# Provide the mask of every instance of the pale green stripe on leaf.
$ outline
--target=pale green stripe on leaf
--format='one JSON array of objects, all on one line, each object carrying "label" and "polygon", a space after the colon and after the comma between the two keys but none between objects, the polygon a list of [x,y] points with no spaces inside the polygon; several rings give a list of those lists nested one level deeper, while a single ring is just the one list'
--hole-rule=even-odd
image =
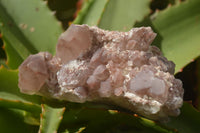
[{"label": "pale green stripe on leaf", "polygon": [[77,17],[73,23],[78,24],[82,24],[95,25],[100,27],[101,28],[109,30],[115,30],[126,31],[131,29],[136,22],[141,20],[150,12],[150,8],[149,7],[150,1],[148,0],[125,0],[127,1],[121,0],[89,0],[84,3],[84,4],[80,12]]},{"label": "pale green stripe on leaf", "polygon": [[98,25],[101,20],[102,15],[106,7],[106,4],[110,1],[108,0],[95,0],[92,4],[91,8],[90,6],[88,13],[87,11],[87,14],[84,19],[82,23],[85,24],[87,24],[91,26],[94,25]]},{"label": "pale green stripe on leaf", "polygon": [[85,1],[82,8],[73,23],[76,24],[87,24],[91,26],[98,25],[98,24],[105,9],[105,7],[109,0],[87,0],[89,1]]},{"label": "pale green stripe on leaf", "polygon": [[84,24],[82,23],[85,17],[89,11],[89,8],[93,5],[91,4],[95,1],[93,0],[88,0],[84,2],[81,8],[81,9],[73,22],[75,24]]},{"label": "pale green stripe on leaf", "polygon": [[43,104],[42,105],[42,112],[40,122],[40,126],[39,133],[53,133],[57,132],[57,130],[61,121],[63,117],[63,114],[65,110],[65,108],[53,108],[47,105]]}]

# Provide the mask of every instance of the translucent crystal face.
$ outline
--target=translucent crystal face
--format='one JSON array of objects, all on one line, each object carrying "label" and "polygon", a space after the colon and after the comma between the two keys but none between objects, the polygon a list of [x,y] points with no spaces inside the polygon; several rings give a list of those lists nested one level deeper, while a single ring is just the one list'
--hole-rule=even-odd
[{"label": "translucent crystal face", "polygon": [[134,78],[130,80],[130,91],[136,94],[141,96],[142,97],[147,96],[151,98],[153,98],[159,101],[160,102],[164,103],[167,99],[167,97],[168,89],[163,80],[156,77],[152,71],[142,71],[138,73]]},{"label": "translucent crystal face", "polygon": [[19,74],[19,87],[23,93],[33,94],[41,88],[45,82],[45,81],[48,77],[48,74],[45,62],[45,53],[38,53],[40,54],[30,56],[23,62],[19,68],[20,73]]},{"label": "translucent crystal face", "polygon": [[92,36],[90,32],[88,27],[86,26],[80,26],[74,25],[72,24],[68,29],[67,31],[62,34],[61,35],[58,41],[56,52],[56,56],[60,58],[61,58],[62,63],[65,63],[71,60],[76,59],[79,55],[83,53],[90,47],[91,47],[92,43]]},{"label": "translucent crystal face", "polygon": [[39,53],[35,55],[31,55],[19,68],[19,86],[22,92],[30,94],[37,94],[50,97],[74,102],[97,101],[110,102],[122,107],[129,109],[147,117],[154,119],[158,119],[172,115],[178,115],[182,102],[183,93],[182,84],[180,80],[174,78],[173,74],[175,66],[173,62],[167,60],[162,54],[158,48],[154,46],[150,46],[156,35],[149,27],[134,28],[127,32],[107,31],[94,27],[90,27],[86,25],[72,25],[59,38],[56,50],[56,56],[54,57],[47,53]]}]

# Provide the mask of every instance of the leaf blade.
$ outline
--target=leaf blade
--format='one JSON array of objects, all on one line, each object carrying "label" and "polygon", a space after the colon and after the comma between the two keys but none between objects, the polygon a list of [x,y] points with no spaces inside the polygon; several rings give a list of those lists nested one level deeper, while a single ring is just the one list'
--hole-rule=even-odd
[{"label": "leaf blade", "polygon": [[0,90],[0,105],[1,107],[14,108],[23,109],[31,112],[38,113],[39,115],[41,108],[40,110],[40,106],[37,104],[40,104],[40,97],[38,96],[30,96],[20,93],[19,89],[17,85],[18,79],[18,71],[16,70],[9,70],[3,67],[1,67],[0,70],[0,85],[1,83]]},{"label": "leaf blade", "polygon": [[24,122],[24,111],[16,110],[7,109],[3,108],[0,108],[0,126],[1,124],[0,132],[5,133],[27,133],[27,132],[31,133],[35,133],[37,131],[38,127],[39,126],[33,126],[28,124]]},{"label": "leaf blade", "polygon": [[[61,26],[50,11],[47,6],[43,1],[37,1],[33,0],[29,1],[23,0],[14,1],[10,0],[0,0],[0,28],[3,34],[3,39],[6,40],[8,46],[10,44],[22,59],[25,59],[28,55],[41,51],[48,51],[52,53],[55,53],[55,48],[57,41],[59,35],[61,34],[62,30]],[[16,68],[19,66],[14,66],[16,67],[12,67],[12,68]],[[16,56],[12,54],[11,54],[10,56]],[[27,10],[24,12],[25,8]]]},{"label": "leaf blade", "polygon": [[200,39],[199,40],[200,30],[200,21],[198,21],[200,17],[199,11],[200,12],[199,6],[200,2],[200,1],[196,0],[190,0],[181,3],[177,5],[170,7],[167,9],[157,13],[154,20],[152,21],[154,26],[158,31],[162,37],[162,40],[161,49],[164,55],[165,56],[170,60],[174,61],[176,65],[176,72],[180,71],[180,70],[194,59],[200,55],[200,47],[199,43]]},{"label": "leaf blade", "polygon": [[88,0],[83,6],[83,7],[77,17],[73,23],[78,24],[87,24],[91,26],[98,26],[101,28],[109,30],[118,30],[123,31],[130,30],[133,26],[135,22],[140,20],[144,18],[150,11],[149,7],[150,1],[148,0],[142,0],[144,1],[136,0],[129,0],[125,2],[121,0],[104,0],[100,1],[96,0]]},{"label": "leaf blade", "polygon": [[196,111],[193,107],[193,106],[188,103],[184,103],[182,109],[181,107],[181,112],[180,116],[177,117],[179,118],[172,118],[170,122],[164,125],[166,125],[166,126],[174,128],[178,130],[179,132],[184,133],[195,133],[200,130],[199,124],[200,122],[200,113]]},{"label": "leaf blade", "polygon": [[136,21],[139,21],[143,19],[150,11],[149,7],[150,1],[148,0],[142,0],[144,1],[138,0],[128,0],[125,2],[121,0],[109,0],[109,2],[103,14],[99,24],[99,27],[104,29],[111,30],[115,30],[126,31],[131,29]]},{"label": "leaf blade", "polygon": [[43,104],[42,105],[42,112],[41,117],[39,133],[55,133],[57,130],[62,119],[62,116],[65,110],[65,108],[53,108],[47,105]]}]

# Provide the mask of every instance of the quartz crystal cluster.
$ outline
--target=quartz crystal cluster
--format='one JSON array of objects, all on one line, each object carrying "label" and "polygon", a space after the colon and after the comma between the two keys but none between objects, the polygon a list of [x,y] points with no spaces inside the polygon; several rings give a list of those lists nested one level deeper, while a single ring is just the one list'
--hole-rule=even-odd
[{"label": "quartz crystal cluster", "polygon": [[176,116],[180,113],[179,109],[182,105],[183,99],[183,93],[182,82],[173,76],[175,66],[173,62],[167,60],[162,54],[158,48],[154,46],[150,46],[156,35],[150,27],[133,28],[129,32],[107,31],[94,26],[90,27],[86,25],[72,25],[59,38],[56,50],[56,55],[54,56],[47,52],[41,52],[35,55],[31,55],[23,62],[19,68],[19,87],[22,93],[35,94],[68,101],[82,103],[86,101],[99,101],[112,104],[117,105],[135,112],[152,119],[156,120],[165,118],[169,116]]}]

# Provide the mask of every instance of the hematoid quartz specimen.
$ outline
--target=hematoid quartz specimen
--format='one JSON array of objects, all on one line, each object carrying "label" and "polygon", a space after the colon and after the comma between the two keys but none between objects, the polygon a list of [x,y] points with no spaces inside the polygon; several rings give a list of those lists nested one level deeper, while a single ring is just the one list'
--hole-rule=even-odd
[{"label": "hematoid quartz specimen", "polygon": [[175,66],[173,62],[167,60],[162,54],[158,48],[154,46],[150,46],[156,35],[150,27],[133,28],[128,32],[106,31],[94,26],[90,27],[86,25],[72,25],[59,38],[56,50],[56,55],[54,56],[47,52],[41,52],[35,55],[31,55],[23,62],[19,68],[19,87],[23,93],[40,95],[67,101],[82,103],[86,101],[101,101],[114,104],[138,113],[151,119],[159,120],[171,116],[177,116],[180,112],[179,108],[182,106],[183,98],[183,93],[182,82],[173,76]]}]

